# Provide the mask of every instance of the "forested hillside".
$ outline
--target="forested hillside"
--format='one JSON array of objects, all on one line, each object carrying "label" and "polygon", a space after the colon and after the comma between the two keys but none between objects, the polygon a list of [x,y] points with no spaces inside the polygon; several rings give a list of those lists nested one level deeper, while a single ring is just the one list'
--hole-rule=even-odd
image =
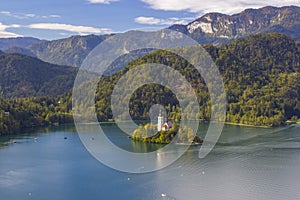
[{"label": "forested hillside", "polygon": [[[284,125],[288,119],[296,120],[300,118],[300,44],[294,40],[282,34],[273,33],[250,36],[228,44],[218,47],[211,45],[203,45],[209,53],[219,68],[224,81],[228,102],[226,122],[265,126],[277,126]],[[181,58],[167,51],[158,50],[132,62],[120,71],[108,77],[104,77],[99,81],[95,104],[99,121],[107,121],[113,119],[110,105],[112,92],[115,85],[122,75],[137,66],[146,63],[159,63],[167,65],[182,73],[191,84],[195,91],[199,100],[200,112],[195,116],[183,116],[190,119],[210,120],[210,97],[205,83],[196,69]],[[62,96],[54,98],[34,98],[1,100],[0,113],[2,118],[0,127],[1,133],[11,133],[11,127],[20,128],[32,125],[42,125],[69,122],[72,111],[72,94],[68,93]],[[0,63],[6,63],[6,67],[1,69],[2,77],[1,82],[10,81],[2,90],[10,90],[12,86],[22,89],[15,91],[31,91],[18,85],[22,77],[35,77],[35,84],[28,88],[39,88],[35,91],[44,91],[40,89],[47,87],[47,91],[57,91],[57,88],[65,88],[74,81],[73,69],[66,73],[65,77],[53,82],[49,80],[48,85],[41,87],[45,82],[45,74],[57,73],[68,68],[57,67],[52,71],[38,71],[45,69],[38,65],[32,65],[33,58],[28,59],[29,65],[33,70],[23,71],[24,62],[19,63],[18,59],[13,63],[11,58],[21,58],[21,55],[9,55],[1,54]],[[175,121],[180,119],[181,111],[176,98],[170,90],[159,85],[152,84],[141,87],[131,96],[130,107],[130,113],[133,119],[149,119],[148,112],[151,106],[158,103],[165,105],[169,118]],[[199,46],[187,47],[182,51],[197,51]],[[187,109],[193,109],[193,105],[189,105]]]},{"label": "forested hillside", "polygon": [[[300,45],[289,37],[279,34],[263,34],[253,36],[219,47],[215,47],[211,45],[204,45],[205,49],[209,52],[219,68],[223,78],[227,95],[228,105],[227,121],[237,123],[266,126],[275,126],[284,125],[286,120],[300,118]],[[210,97],[204,82],[199,73],[185,61],[165,51],[156,51],[132,63],[120,72],[108,78],[102,80],[99,84],[99,88],[96,105],[98,109],[98,118],[101,120],[106,120],[113,117],[110,108],[110,98],[113,86],[122,75],[131,68],[144,63],[161,63],[169,66],[181,72],[189,81],[197,93],[200,104],[200,113],[196,116],[185,116],[190,119],[197,117],[203,120],[210,120]],[[147,85],[135,92],[132,97],[130,104],[131,108],[130,113],[133,118],[138,119],[146,119],[148,111],[151,105],[159,103],[165,105],[170,116],[174,120],[179,117],[180,111],[176,98],[171,91],[158,85]],[[193,48],[196,52],[198,47],[186,47]]]},{"label": "forested hillside", "polygon": [[70,91],[73,86],[74,80],[78,69],[73,67],[61,66],[56,65],[44,62],[38,59],[31,57],[23,55],[17,54],[0,54],[0,96],[5,98],[10,97],[20,97],[43,96],[58,96]]}]

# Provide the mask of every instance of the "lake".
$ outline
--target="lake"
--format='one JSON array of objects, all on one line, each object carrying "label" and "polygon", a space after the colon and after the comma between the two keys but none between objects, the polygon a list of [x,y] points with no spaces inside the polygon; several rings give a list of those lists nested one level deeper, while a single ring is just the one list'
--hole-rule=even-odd
[{"label": "lake", "polygon": [[[91,156],[82,144],[73,125],[67,125],[36,130],[21,135],[0,137],[0,197],[4,200],[20,200],[33,199],[38,200],[95,199],[124,199],[137,200],[176,199],[191,200],[195,199],[214,200],[224,199],[233,200],[283,200],[291,200],[300,199],[300,138],[300,125],[294,125],[282,128],[273,128],[269,129],[226,125],[217,145],[209,155],[203,159],[198,158],[199,146],[193,146],[178,160],[170,166],[159,171],[145,174],[128,174],[111,169],[102,164]],[[133,142],[126,136],[113,124],[105,124],[103,129],[112,142],[123,148],[138,152],[152,151],[161,147],[160,145],[148,144]],[[201,124],[200,136],[204,136],[207,124]]]}]

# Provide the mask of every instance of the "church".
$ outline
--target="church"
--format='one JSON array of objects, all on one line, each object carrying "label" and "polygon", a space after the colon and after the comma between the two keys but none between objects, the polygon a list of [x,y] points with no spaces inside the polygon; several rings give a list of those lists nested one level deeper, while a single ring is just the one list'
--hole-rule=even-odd
[{"label": "church", "polygon": [[163,115],[161,114],[161,110],[159,113],[158,119],[157,130],[160,131],[166,131],[170,129],[171,127],[172,129],[172,122],[166,122]]}]

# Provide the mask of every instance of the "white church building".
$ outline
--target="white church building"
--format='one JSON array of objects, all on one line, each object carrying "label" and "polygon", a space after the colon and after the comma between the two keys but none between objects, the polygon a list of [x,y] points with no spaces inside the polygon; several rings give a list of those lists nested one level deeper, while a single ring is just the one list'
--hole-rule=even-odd
[{"label": "white church building", "polygon": [[172,129],[172,122],[166,122],[166,120],[165,120],[163,115],[161,114],[161,110],[159,113],[158,119],[157,130],[160,131],[165,131],[170,129],[171,127]]}]

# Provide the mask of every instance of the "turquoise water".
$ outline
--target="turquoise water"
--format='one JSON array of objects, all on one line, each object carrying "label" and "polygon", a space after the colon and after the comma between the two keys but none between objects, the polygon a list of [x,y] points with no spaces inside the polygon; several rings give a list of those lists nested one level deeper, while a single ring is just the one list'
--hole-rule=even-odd
[{"label": "turquoise water", "polygon": [[[209,199],[214,200],[223,199],[234,200],[249,199],[263,200],[300,199],[300,134],[300,126],[296,125],[284,128],[270,129],[226,125],[218,144],[210,154],[204,159],[198,159],[198,146],[193,146],[178,160],[170,166],[160,171],[144,174],[129,174],[116,171],[105,166],[91,156],[83,146],[73,126],[64,126],[38,130],[24,135],[11,137],[0,137],[0,195],[2,200],[19,200],[34,199],[38,200],[79,199],[123,199],[138,200],[143,199],[147,200],[164,199]],[[143,152],[152,151],[162,146],[133,142],[113,124],[106,124],[104,129],[108,137],[116,144],[121,147],[132,151]],[[199,135],[203,135],[208,124],[202,124]]]}]

